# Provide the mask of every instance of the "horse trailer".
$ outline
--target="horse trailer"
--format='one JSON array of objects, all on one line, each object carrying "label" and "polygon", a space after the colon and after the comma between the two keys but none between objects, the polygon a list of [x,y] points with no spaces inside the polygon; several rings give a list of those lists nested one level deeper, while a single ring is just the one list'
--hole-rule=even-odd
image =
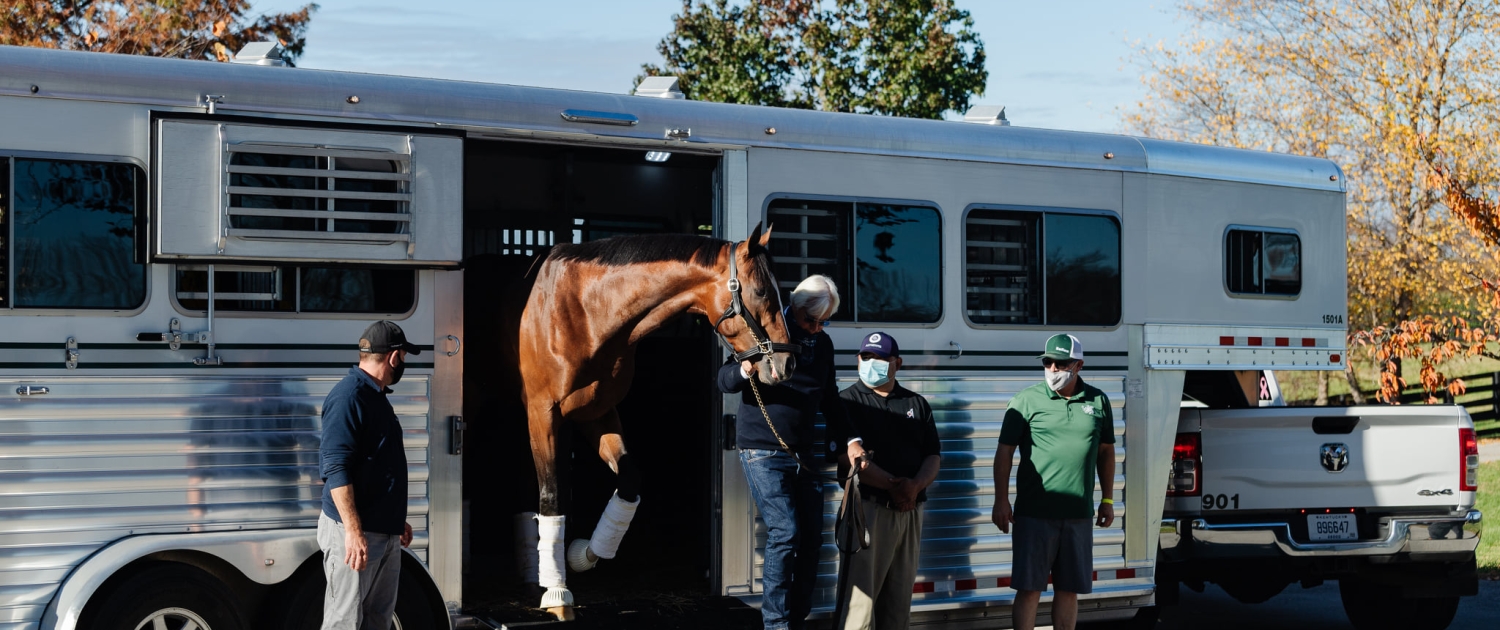
[{"label": "horse trailer", "polygon": [[[830,326],[844,382],[853,382],[856,340],[877,329],[898,337],[906,361],[899,380],[930,399],[943,441],[943,469],[929,496],[913,610],[914,625],[956,628],[1006,627],[1010,622],[1010,538],[991,524],[993,454],[1008,399],[1041,378],[1035,352],[1052,333],[1074,333],[1087,348],[1086,378],[1111,396],[1118,444],[1117,526],[1095,531],[1095,589],[1080,602],[1082,620],[1126,619],[1153,603],[1160,526],[1185,375],[1191,370],[1338,369],[1345,348],[1344,179],[1327,159],[998,124],[1004,116],[935,121],[686,101],[670,79],[620,95],[280,67],[271,57],[226,64],[0,46],[0,302],[0,604],[0,630],[130,627],[175,614],[207,628],[303,627],[321,604],[318,449],[322,398],[355,361],[357,336],[374,319],[396,320],[422,349],[390,396],[405,429],[413,542],[405,557],[398,613],[403,628],[452,627],[517,584],[516,515],[536,508],[537,489],[500,321],[524,299],[524,276],[549,246],[628,234],[681,233],[743,241],[756,223],[767,223],[780,286],[823,272],[837,281],[845,303]],[[618,555],[574,585],[582,603],[609,583],[758,601],[763,533],[734,451],[732,404],[711,382],[725,355],[707,320],[682,317],[641,341],[632,393],[618,408],[643,474],[641,507]],[[574,458],[569,537],[587,536],[615,485],[608,469],[586,453]],[[816,620],[830,616],[837,561],[830,531],[838,490],[830,484]]]}]

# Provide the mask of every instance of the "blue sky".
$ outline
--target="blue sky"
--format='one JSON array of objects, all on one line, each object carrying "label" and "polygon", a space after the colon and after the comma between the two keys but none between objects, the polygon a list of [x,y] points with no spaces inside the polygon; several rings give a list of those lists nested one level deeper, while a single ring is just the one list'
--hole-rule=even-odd
[{"label": "blue sky", "polygon": [[[299,65],[311,68],[455,79],[619,93],[628,93],[641,64],[661,62],[654,46],[672,28],[671,16],[681,10],[681,0],[427,0],[419,3],[390,0],[320,0],[309,34],[309,46]],[[1141,99],[1140,70],[1130,59],[1134,45],[1177,42],[1185,30],[1172,0],[1076,0],[1052,2],[1005,0],[959,0],[959,6],[971,12],[986,49],[990,74],[985,94],[977,103],[1006,105],[1008,119],[1021,126],[1090,131],[1120,131],[1120,110]],[[286,11],[306,3],[298,0],[253,0],[252,12]]]}]

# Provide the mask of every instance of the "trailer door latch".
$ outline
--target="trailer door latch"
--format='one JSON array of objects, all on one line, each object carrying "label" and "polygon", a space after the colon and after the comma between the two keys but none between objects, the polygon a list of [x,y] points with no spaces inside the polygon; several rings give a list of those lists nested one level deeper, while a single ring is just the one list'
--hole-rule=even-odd
[{"label": "trailer door latch", "polygon": [[455,455],[462,455],[464,438],[464,432],[466,425],[461,416],[450,416],[450,454]]},{"label": "trailer door latch", "polygon": [[79,351],[77,342],[74,337],[68,337],[65,344],[65,368],[71,370],[77,368],[79,360]]}]

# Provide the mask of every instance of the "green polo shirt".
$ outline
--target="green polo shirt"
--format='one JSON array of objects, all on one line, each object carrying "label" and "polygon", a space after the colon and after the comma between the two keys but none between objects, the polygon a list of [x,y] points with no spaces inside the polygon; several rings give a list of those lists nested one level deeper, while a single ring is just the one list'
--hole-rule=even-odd
[{"label": "green polo shirt", "polygon": [[1014,396],[1005,414],[999,441],[1004,444],[1018,446],[1020,454],[1014,512],[1016,516],[1057,519],[1091,518],[1094,513],[1093,497],[1095,486],[1096,459],[1100,444],[1115,443],[1112,412],[1108,398],[1102,391],[1083,382],[1080,377],[1079,387],[1072,397],[1062,397],[1043,383],[1026,388]]}]

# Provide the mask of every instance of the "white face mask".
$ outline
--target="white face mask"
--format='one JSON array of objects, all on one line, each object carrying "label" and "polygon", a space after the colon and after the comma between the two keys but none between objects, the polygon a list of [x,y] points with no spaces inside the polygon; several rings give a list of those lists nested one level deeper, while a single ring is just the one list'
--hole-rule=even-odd
[{"label": "white face mask", "polygon": [[882,386],[890,381],[889,370],[889,362],[885,360],[873,359],[859,359],[858,372],[859,377],[864,384],[872,388]]},{"label": "white face mask", "polygon": [[1073,371],[1069,370],[1063,371],[1054,371],[1044,370],[1044,376],[1049,388],[1056,392],[1068,386],[1072,381],[1075,375]]}]

